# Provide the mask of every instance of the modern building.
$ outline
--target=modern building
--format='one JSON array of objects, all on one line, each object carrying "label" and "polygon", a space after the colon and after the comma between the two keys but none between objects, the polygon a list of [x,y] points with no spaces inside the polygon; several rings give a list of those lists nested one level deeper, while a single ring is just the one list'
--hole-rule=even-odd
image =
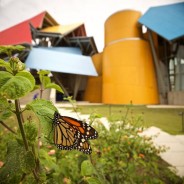
[{"label": "modern building", "polygon": [[[65,26],[61,25],[47,12],[43,12],[9,28],[0,32],[0,45],[15,44],[23,44],[28,48],[26,52],[20,55],[35,75],[37,69],[44,69],[52,71],[54,81],[64,88],[65,96],[72,95],[74,99],[107,104],[171,104],[184,105],[184,99],[184,26],[183,22],[184,18],[184,3],[177,3],[168,5],[152,7],[143,15],[138,11],[132,10],[124,10],[116,12],[107,18],[104,25],[104,49],[99,54],[93,37],[86,36],[85,24],[74,24]],[[58,95],[58,100],[63,98]]]},{"label": "modern building", "polygon": [[[0,45],[15,45],[20,44],[26,46],[26,52],[20,53],[19,57],[25,62],[27,68],[30,68],[32,73],[38,78],[36,70],[48,70],[52,71],[53,79],[58,84],[62,87],[64,91],[64,96],[71,96],[75,99],[82,100],[83,94],[85,90],[86,81],[88,76],[96,76],[98,75],[95,68],[91,58],[92,55],[98,53],[96,45],[94,41],[93,37],[87,37],[84,24],[61,25],[60,26],[48,12],[44,11],[37,15],[15,25],[11,27],[0,32]],[[63,100],[63,95],[57,93],[58,100]]]},{"label": "modern building", "polygon": [[130,103],[137,104],[171,104],[184,105],[184,79],[183,77],[184,73],[183,69],[184,59],[184,26],[183,22],[184,18],[184,3],[177,3],[175,4],[167,5],[150,8],[143,16],[139,11],[127,10],[123,10],[115,13],[108,18],[105,23],[105,44],[103,52],[99,56],[95,56],[100,58],[95,60],[101,60],[102,68],[102,83],[101,81],[102,89],[100,93],[96,93],[96,98],[90,99],[90,91],[98,91],[100,83],[100,77],[95,83],[93,77],[90,77],[88,85],[91,89],[86,91],[88,98],[85,98],[95,102],[99,100],[99,94],[101,95],[101,103],[114,104],[126,104]]}]

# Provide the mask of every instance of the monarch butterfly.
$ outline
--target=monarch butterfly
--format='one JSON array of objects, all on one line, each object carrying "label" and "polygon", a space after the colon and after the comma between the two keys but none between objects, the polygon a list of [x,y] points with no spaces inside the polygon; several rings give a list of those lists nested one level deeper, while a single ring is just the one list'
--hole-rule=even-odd
[{"label": "monarch butterfly", "polygon": [[54,143],[57,147],[58,148],[64,150],[70,150],[75,149],[80,151],[86,154],[91,154],[92,150],[88,141],[90,139],[96,139],[98,136],[98,132],[92,127],[86,123],[82,121],[69,117],[65,116],[61,116],[57,111],[56,113],[55,111],[53,120],[54,134]]}]

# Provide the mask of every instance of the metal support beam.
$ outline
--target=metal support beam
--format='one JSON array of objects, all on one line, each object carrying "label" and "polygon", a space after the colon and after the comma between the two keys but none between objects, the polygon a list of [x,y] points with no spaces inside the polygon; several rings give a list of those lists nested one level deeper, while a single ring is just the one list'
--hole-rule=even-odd
[{"label": "metal support beam", "polygon": [[69,95],[67,91],[63,85],[62,84],[60,79],[59,79],[57,74],[53,72],[52,72],[54,79],[63,90],[64,91],[64,95],[67,97],[69,97]]},{"label": "metal support beam", "polygon": [[76,99],[78,92],[81,82],[82,76],[80,75],[76,75],[76,77],[74,87],[73,99]]},{"label": "metal support beam", "polygon": [[153,58],[156,71],[157,78],[157,82],[160,96],[160,102],[165,104],[166,102],[167,104],[167,94],[168,90],[166,86],[166,84],[164,80],[163,73],[160,65],[159,62],[156,52],[155,48],[152,34],[150,30],[148,30],[149,41],[150,43],[152,54]]}]

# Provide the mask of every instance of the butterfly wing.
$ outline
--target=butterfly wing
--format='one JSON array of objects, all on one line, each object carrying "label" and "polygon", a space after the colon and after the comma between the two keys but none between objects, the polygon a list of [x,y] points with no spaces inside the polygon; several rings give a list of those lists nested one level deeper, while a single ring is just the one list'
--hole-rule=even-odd
[{"label": "butterfly wing", "polygon": [[91,154],[92,152],[91,146],[90,145],[88,141],[83,138],[82,139],[82,135],[78,140],[77,144],[74,146],[74,150],[75,149],[82,152],[86,154]]},{"label": "butterfly wing", "polygon": [[55,113],[53,122],[54,130],[54,142],[56,146],[60,149],[66,150],[70,150],[74,149],[74,145],[76,145],[77,141],[78,132],[70,125],[66,122],[59,118],[58,114],[56,114]]},{"label": "butterfly wing", "polygon": [[72,126],[73,126],[73,128],[80,132],[84,139],[85,138],[86,140],[91,139],[96,139],[98,136],[98,132],[92,127],[86,123],[82,121],[78,120],[77,119],[65,116],[61,116],[62,121],[63,120]]}]

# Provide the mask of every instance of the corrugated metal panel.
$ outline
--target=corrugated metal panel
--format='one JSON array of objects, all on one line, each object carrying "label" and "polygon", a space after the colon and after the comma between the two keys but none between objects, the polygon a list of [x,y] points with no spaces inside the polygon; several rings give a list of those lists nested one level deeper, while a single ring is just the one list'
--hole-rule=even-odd
[{"label": "corrugated metal panel", "polygon": [[139,19],[139,23],[143,24],[151,30],[157,33],[157,34],[170,41],[178,38],[184,36],[184,3],[177,3],[175,4],[160,6],[151,8]]},{"label": "corrugated metal panel", "polygon": [[[71,48],[67,48],[66,47],[64,52],[58,50],[54,50],[57,48],[53,48],[47,49],[49,48],[33,48],[30,52],[29,56],[26,60],[26,66],[27,68],[38,69],[48,70],[58,72],[74,74],[86,75],[93,76],[97,76],[97,73],[92,61],[91,57],[87,56],[79,55],[78,51],[76,54],[76,49]],[[69,50],[66,52],[66,49]],[[63,48],[59,48],[62,50]]]}]

